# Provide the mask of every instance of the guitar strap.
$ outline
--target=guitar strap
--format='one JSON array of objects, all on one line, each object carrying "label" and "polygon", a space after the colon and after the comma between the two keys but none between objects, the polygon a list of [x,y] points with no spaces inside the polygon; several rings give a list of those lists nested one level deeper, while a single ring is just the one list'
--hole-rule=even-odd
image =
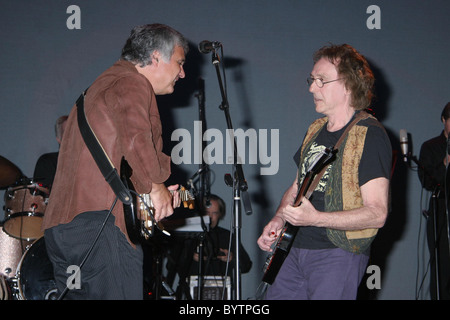
[{"label": "guitar strap", "polygon": [[132,200],[131,194],[128,188],[125,187],[118,174],[116,169],[104,150],[101,144],[89,124],[86,117],[84,109],[84,100],[87,89],[85,90],[76,101],[77,111],[78,125],[82,136],[96,163],[103,175],[105,179],[111,187],[118,198],[125,204],[131,204]]},{"label": "guitar strap", "polygon": [[[355,117],[351,123],[350,123],[342,134],[335,146],[333,148],[333,152],[337,152],[340,146],[347,135],[347,134],[353,126],[361,120],[363,120],[369,118],[370,116],[367,112],[363,111],[360,111]],[[325,165],[322,169],[316,176],[313,180],[305,196],[308,200],[311,195],[317,186],[322,176],[325,172],[328,166],[329,165]]]}]

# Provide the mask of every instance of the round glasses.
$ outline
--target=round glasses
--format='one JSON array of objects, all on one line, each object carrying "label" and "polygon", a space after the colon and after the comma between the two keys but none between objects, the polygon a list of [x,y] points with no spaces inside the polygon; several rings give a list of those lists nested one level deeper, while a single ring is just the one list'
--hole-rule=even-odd
[{"label": "round glasses", "polygon": [[322,88],[325,84],[340,80],[344,79],[342,78],[341,78],[333,80],[327,81],[323,81],[323,79],[319,78],[308,77],[307,80],[308,86],[311,86],[314,81],[316,85],[320,88]]}]

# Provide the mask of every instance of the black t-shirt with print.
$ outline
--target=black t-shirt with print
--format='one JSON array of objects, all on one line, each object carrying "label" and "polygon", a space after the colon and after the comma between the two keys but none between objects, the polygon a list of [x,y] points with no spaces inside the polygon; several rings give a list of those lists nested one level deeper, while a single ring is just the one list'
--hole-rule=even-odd
[{"label": "black t-shirt with print", "polygon": [[[368,128],[364,147],[359,166],[358,176],[360,186],[373,179],[381,177],[390,178],[392,151],[390,141],[384,130],[378,126],[374,125]],[[328,239],[325,228],[314,227],[300,227],[294,242],[293,246],[299,248],[318,249],[335,248],[334,244]],[[307,167],[316,158],[318,153],[325,149],[334,146],[337,142],[347,126],[335,132],[328,132],[325,125],[311,146],[310,150],[306,156],[302,166]],[[311,203],[319,211],[324,211],[324,191],[328,177],[328,173],[333,163],[331,163],[310,198]],[[300,147],[294,156],[294,160],[298,166],[300,159]],[[370,121],[374,120],[361,120],[358,125],[366,125]]]}]

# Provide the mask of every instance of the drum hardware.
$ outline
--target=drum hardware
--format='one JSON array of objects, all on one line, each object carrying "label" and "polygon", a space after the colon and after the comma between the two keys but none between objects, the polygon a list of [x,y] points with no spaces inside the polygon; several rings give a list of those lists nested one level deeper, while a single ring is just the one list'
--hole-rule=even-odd
[{"label": "drum hardware", "polygon": [[41,229],[42,220],[48,201],[49,193],[49,189],[40,184],[36,183],[29,179],[22,179],[13,186],[10,186],[5,193],[5,211],[4,232],[13,237],[18,239],[35,240],[43,236],[43,232]]},{"label": "drum hardware", "polygon": [[12,271],[13,270],[9,267],[5,268],[3,271],[5,272],[3,272],[6,276],[10,276],[9,275]]},{"label": "drum hardware", "polygon": [[18,284],[18,280],[16,276],[15,276],[9,279],[9,285],[11,292],[11,298],[14,300],[23,300],[23,298],[21,298],[19,289]]}]

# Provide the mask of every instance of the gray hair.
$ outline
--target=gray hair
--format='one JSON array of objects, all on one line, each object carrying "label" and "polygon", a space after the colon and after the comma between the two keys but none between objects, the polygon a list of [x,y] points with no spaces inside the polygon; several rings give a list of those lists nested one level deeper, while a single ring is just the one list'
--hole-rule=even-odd
[{"label": "gray hair", "polygon": [[183,48],[186,55],[189,49],[187,40],[183,36],[182,34],[167,25],[159,24],[149,24],[147,25],[138,26],[133,29],[122,50],[121,58],[122,60],[129,61],[142,67],[151,64],[153,51],[157,51],[160,52],[165,62],[169,61],[174,51],[174,47],[177,45]]},{"label": "gray hair", "polygon": [[67,122],[68,117],[67,115],[63,115],[56,120],[54,130],[55,130],[55,134],[56,138],[61,140],[63,135],[63,125],[66,120]]}]

